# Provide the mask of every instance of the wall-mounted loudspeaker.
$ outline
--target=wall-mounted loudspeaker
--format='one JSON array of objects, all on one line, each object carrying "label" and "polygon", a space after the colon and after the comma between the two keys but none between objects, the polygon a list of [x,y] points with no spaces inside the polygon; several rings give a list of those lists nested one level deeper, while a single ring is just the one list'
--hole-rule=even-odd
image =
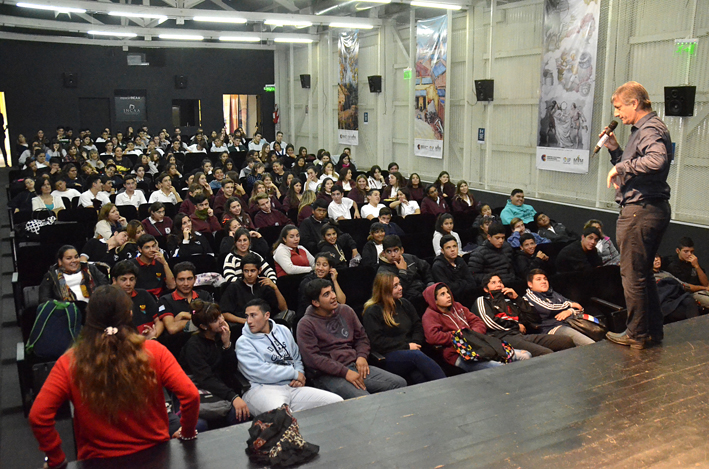
[{"label": "wall-mounted loudspeaker", "polygon": [[494,97],[494,80],[475,80],[475,89],[477,101],[493,101]]},{"label": "wall-mounted loudspeaker", "polygon": [[308,74],[301,74],[300,77],[301,87],[305,89],[310,89],[311,85],[311,76]]},{"label": "wall-mounted loudspeaker", "polygon": [[693,116],[696,91],[696,86],[679,86],[675,87],[664,87],[665,103],[665,116]]},{"label": "wall-mounted loudspeaker", "polygon": [[186,89],[188,84],[188,80],[186,76],[184,75],[176,75],[174,76],[175,82],[175,88],[178,89]]},{"label": "wall-mounted loudspeaker", "polygon": [[74,72],[65,72],[62,74],[63,78],[63,84],[65,88],[77,88],[78,86],[78,74]]},{"label": "wall-mounted loudspeaker", "polygon": [[380,93],[382,90],[382,77],[380,76],[368,76],[368,80],[370,92],[375,93]]}]

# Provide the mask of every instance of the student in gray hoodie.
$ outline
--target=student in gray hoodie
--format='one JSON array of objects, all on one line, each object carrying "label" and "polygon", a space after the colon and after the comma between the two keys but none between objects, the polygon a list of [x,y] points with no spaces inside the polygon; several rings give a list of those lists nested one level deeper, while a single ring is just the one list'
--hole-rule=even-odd
[{"label": "student in gray hoodie", "polygon": [[243,331],[236,344],[236,352],[239,370],[250,383],[251,387],[243,396],[251,414],[256,415],[278,408],[284,403],[289,405],[292,411],[304,410],[342,401],[341,397],[333,393],[304,385],[306,380],[299,350],[289,329],[271,320],[268,303],[260,299],[253,299],[247,303],[245,308],[246,322]]}]

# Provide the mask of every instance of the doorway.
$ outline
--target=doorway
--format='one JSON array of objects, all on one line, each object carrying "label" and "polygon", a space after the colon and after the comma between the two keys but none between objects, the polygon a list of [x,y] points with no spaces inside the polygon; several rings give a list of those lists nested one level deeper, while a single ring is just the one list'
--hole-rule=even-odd
[{"label": "doorway", "polygon": [[261,125],[261,100],[259,95],[235,95],[225,94],[223,97],[223,113],[225,125],[227,132],[231,133],[238,128],[242,128],[245,132],[247,138],[253,136],[256,130],[262,130]]},{"label": "doorway", "polygon": [[[7,155],[8,165],[12,165],[11,147],[9,137],[9,133],[7,129],[9,127],[5,99],[5,93],[0,91],[0,132],[2,132],[2,138],[0,139],[0,143],[4,148],[4,155]],[[6,167],[4,159],[0,156],[0,167]]]}]

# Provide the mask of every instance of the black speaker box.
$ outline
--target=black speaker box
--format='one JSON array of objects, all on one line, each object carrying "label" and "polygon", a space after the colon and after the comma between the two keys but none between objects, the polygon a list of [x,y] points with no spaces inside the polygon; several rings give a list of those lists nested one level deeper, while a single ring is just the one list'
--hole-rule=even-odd
[{"label": "black speaker box", "polygon": [[696,86],[678,86],[674,87],[664,87],[665,103],[665,116],[693,116],[696,91]]},{"label": "black speaker box", "polygon": [[382,76],[368,76],[368,80],[370,92],[373,93],[381,93],[382,89]]},{"label": "black speaker box", "polygon": [[63,78],[63,84],[65,88],[77,88],[78,86],[78,74],[74,72],[65,72],[62,74]]},{"label": "black speaker box", "polygon": [[494,97],[494,80],[475,80],[475,88],[477,101],[493,101]]},{"label": "black speaker box", "polygon": [[175,88],[178,89],[186,89],[188,84],[188,80],[186,76],[182,75],[176,75],[174,76],[175,82]]},{"label": "black speaker box", "polygon": [[301,87],[305,89],[310,89],[311,85],[311,76],[308,74],[302,74],[301,76],[300,74]]}]

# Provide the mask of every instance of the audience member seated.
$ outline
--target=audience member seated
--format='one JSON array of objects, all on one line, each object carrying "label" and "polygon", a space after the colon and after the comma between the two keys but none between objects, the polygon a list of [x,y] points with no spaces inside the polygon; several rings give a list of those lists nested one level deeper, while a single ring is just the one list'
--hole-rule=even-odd
[{"label": "audience member seated", "polygon": [[370,225],[369,235],[362,251],[362,257],[361,264],[362,266],[377,267],[380,261],[380,256],[383,251],[382,241],[386,235],[386,227],[381,223],[375,222]]},{"label": "audience member seated", "polygon": [[439,195],[438,190],[435,185],[429,185],[426,189],[426,195],[421,204],[421,214],[431,214],[437,216],[441,214],[450,212],[448,205],[443,197]]},{"label": "audience member seated", "polygon": [[115,204],[109,202],[101,207],[98,217],[98,221],[95,227],[94,233],[94,237],[108,239],[119,229],[123,230],[127,227],[127,222],[125,218],[121,216]]},{"label": "audience member seated", "polygon": [[705,272],[700,265],[697,257],[694,253],[695,249],[693,240],[689,237],[683,237],[679,239],[676,250],[676,255],[663,260],[664,270],[682,282],[685,289],[693,293],[694,299],[703,307],[709,309],[709,280]]},{"label": "audience member seated", "polygon": [[381,169],[378,165],[375,165],[370,168],[370,175],[368,179],[368,186],[370,191],[375,189],[380,190],[387,184],[382,174]]},{"label": "audience member seated", "polygon": [[431,270],[432,279],[435,282],[445,283],[450,289],[454,297],[459,299],[464,304],[470,304],[474,298],[470,297],[473,290],[477,285],[475,280],[467,264],[459,254],[459,242],[454,236],[447,234],[442,236],[439,242],[439,248],[440,254],[434,259]]},{"label": "audience member seated", "polygon": [[137,183],[136,176],[132,174],[129,174],[124,177],[124,185],[125,191],[120,193],[116,197],[116,205],[118,206],[133,205],[137,210],[141,204],[142,205],[148,203],[142,191],[137,189]]},{"label": "audience member seated", "polygon": [[55,190],[52,193],[53,196],[63,198],[67,198],[73,201],[76,198],[80,197],[81,193],[75,189],[72,188],[70,189],[67,188],[66,182],[63,178],[59,178],[55,180],[54,185]]},{"label": "audience member seated", "polygon": [[[390,174],[393,173],[398,173],[399,171],[399,167],[398,163],[394,162],[390,162],[388,165],[387,169]],[[403,181],[405,185],[406,183],[406,181],[405,177]]]},{"label": "audience member seated", "polygon": [[193,197],[193,201],[195,204],[195,210],[193,214],[189,216],[193,226],[193,231],[205,234],[213,234],[221,230],[221,226],[213,211],[209,205],[209,200],[204,194],[199,194]]},{"label": "audience member seated", "polygon": [[535,209],[530,205],[524,203],[525,199],[524,192],[520,189],[514,189],[511,193],[510,199],[507,202],[500,215],[500,220],[503,225],[509,225],[514,217],[519,218],[526,224],[534,221]]},{"label": "audience member seated", "polygon": [[235,182],[229,178],[224,178],[222,182],[221,190],[217,194],[214,199],[213,203],[215,216],[220,220],[222,220],[224,216],[225,210],[225,204],[229,199],[237,194]]},{"label": "audience member seated", "polygon": [[367,196],[367,204],[363,205],[360,209],[361,218],[365,218],[370,220],[378,217],[381,209],[385,207],[385,205],[380,203],[380,189],[370,189]]},{"label": "audience member seated", "polygon": [[361,174],[356,177],[355,183],[352,188],[347,195],[347,197],[355,202],[357,207],[361,207],[367,203],[367,192],[369,191],[367,177],[363,174]]},{"label": "audience member seated", "polygon": [[39,304],[54,300],[66,302],[74,302],[83,311],[95,289],[108,283],[106,276],[94,265],[81,262],[77,249],[70,245],[64,245],[57,251],[57,263],[51,266],[43,278],[38,291]]},{"label": "audience member seated", "polygon": [[328,215],[328,203],[322,199],[316,199],[312,204],[312,214],[300,223],[299,228],[302,235],[302,243],[309,252],[317,252],[317,248],[318,244],[322,238],[321,233],[322,227],[330,222]]},{"label": "audience member seated", "polygon": [[282,212],[278,210],[273,210],[271,200],[267,194],[257,194],[256,199],[258,204],[259,210],[254,219],[254,224],[256,228],[261,228],[275,226],[284,226],[293,222]]},{"label": "audience member seated", "polygon": [[305,410],[343,401],[341,397],[333,393],[305,385],[306,379],[299,349],[290,330],[285,326],[276,323],[270,319],[269,305],[261,300],[255,299],[246,304],[246,324],[243,328],[243,332],[235,344],[239,370],[251,385],[249,390],[244,393],[243,397],[252,415],[257,415],[277,408],[285,403],[294,411]]},{"label": "audience member seated", "polygon": [[321,279],[315,279],[306,286],[306,294],[311,303],[297,327],[297,337],[304,363],[313,374],[313,382],[318,387],[333,392],[346,399],[364,396],[373,393],[406,387],[405,379],[376,367],[368,365],[367,361],[370,351],[370,346],[366,333],[355,312],[347,305],[339,304],[331,282]]},{"label": "audience member seated", "polygon": [[382,189],[381,194],[382,199],[388,207],[390,203],[398,200],[398,193],[399,189],[405,187],[405,183],[403,175],[397,172],[398,173],[390,173],[388,177],[388,184]]},{"label": "audience member seated", "polygon": [[342,232],[335,224],[326,224],[321,229],[322,240],[318,243],[318,252],[326,252],[331,256],[334,267],[338,269],[347,267],[351,265],[353,260],[356,265],[361,259],[357,249],[356,243],[350,235]]},{"label": "audience member seated", "polygon": [[424,296],[428,306],[422,320],[426,342],[432,345],[442,347],[442,357],[444,361],[467,372],[502,366],[503,363],[496,361],[467,361],[460,356],[453,345],[453,337],[455,332],[467,329],[483,334],[487,333],[487,328],[481,319],[476,316],[466,307],[455,301],[446,284],[442,283],[437,283],[426,288]]},{"label": "audience member seated", "polygon": [[51,182],[48,176],[40,177],[38,184],[40,184],[40,190],[32,200],[32,211],[41,210],[48,210],[54,212],[55,216],[58,212],[65,209],[64,203],[61,197],[52,195],[52,187]]},{"label": "audience member seated", "polygon": [[274,281],[264,275],[261,271],[263,259],[255,253],[249,253],[241,259],[241,276],[229,284],[220,301],[222,311],[227,322],[243,325],[246,321],[244,311],[247,303],[255,298],[261,299],[270,305],[269,311],[281,312],[289,310],[286,301]]},{"label": "audience member seated", "polygon": [[15,195],[8,204],[8,207],[13,210],[13,213],[23,212],[26,213],[31,213],[33,210],[33,201],[36,197],[35,186],[35,179],[27,177],[23,179],[24,190]]},{"label": "audience member seated", "polygon": [[441,252],[442,247],[440,242],[443,236],[450,235],[454,237],[459,247],[463,247],[459,236],[454,230],[454,217],[449,213],[444,213],[437,216],[432,242],[434,253],[437,257]]},{"label": "audience member seated", "polygon": [[128,239],[128,234],[125,229],[121,228],[113,232],[109,238],[92,238],[87,241],[81,250],[80,258],[81,262],[89,262],[93,264],[98,264],[110,268],[121,259],[121,249],[126,243]]},{"label": "audience member seated", "polygon": [[306,248],[300,245],[300,234],[298,228],[293,225],[286,225],[281,231],[278,241],[274,244],[273,257],[276,269],[277,277],[288,275],[302,274],[311,272],[314,260],[314,258]]},{"label": "audience member seated", "polygon": [[701,293],[702,300],[706,302],[708,299],[706,287],[702,287],[701,292],[692,293],[691,285],[682,282],[671,274],[665,271],[661,270],[662,260],[658,253],[655,258],[653,266],[654,275],[657,285],[658,294],[660,301],[660,306],[664,319],[665,324],[699,316],[699,311],[698,304],[702,304],[701,301],[694,299]]},{"label": "audience member seated", "polygon": [[474,196],[469,190],[467,182],[462,180],[457,183],[455,194],[452,200],[452,209],[454,213],[468,213],[472,214],[475,213],[476,203]]},{"label": "audience member seated", "polygon": [[165,205],[161,202],[153,202],[149,208],[149,217],[143,220],[142,223],[145,233],[157,237],[165,237],[171,234],[173,223],[172,219],[165,216],[166,212]]},{"label": "audience member seated", "polygon": [[88,177],[86,184],[89,189],[82,193],[79,200],[79,206],[89,208],[99,208],[94,206],[94,200],[100,201],[102,206],[107,204],[111,204],[108,194],[102,191],[102,187],[104,180],[101,178],[106,178],[106,176],[93,175]]},{"label": "audience member seated", "polygon": [[187,334],[197,331],[196,327],[191,321],[194,301],[198,299],[205,302],[213,301],[211,295],[206,291],[194,288],[197,274],[195,265],[188,261],[178,263],[174,267],[174,274],[176,287],[174,292],[163,295],[159,300],[159,313],[169,335],[164,341],[172,351],[179,353],[179,350],[189,338]]},{"label": "audience member seated", "polygon": [[156,339],[161,336],[165,328],[155,297],[145,290],[135,288],[137,277],[139,272],[137,266],[132,262],[126,260],[117,263],[110,271],[112,284],[122,290],[131,298],[132,304],[132,322],[140,334],[147,339]]},{"label": "audience member seated", "polygon": [[513,261],[514,251],[510,244],[505,241],[505,227],[501,224],[496,222],[490,224],[487,233],[487,240],[475,250],[471,254],[468,261],[468,265],[471,270],[476,281],[481,284],[486,275],[494,273],[499,275],[503,282],[510,284],[515,280],[515,274]]},{"label": "audience member seated", "polygon": [[224,213],[222,221],[224,222],[230,219],[237,219],[242,227],[250,230],[255,228],[250,216],[243,208],[243,201],[238,197],[232,196],[224,203]]},{"label": "audience member seated", "polygon": [[145,234],[137,239],[137,245],[140,255],[130,262],[135,262],[139,269],[139,274],[137,280],[136,287],[143,289],[158,297],[167,291],[175,288],[175,282],[174,277],[163,254],[160,249],[154,235]]},{"label": "audience member seated", "polygon": [[534,218],[534,221],[538,227],[537,233],[541,236],[553,242],[558,242],[565,243],[578,239],[573,235],[571,234],[563,224],[551,221],[549,217],[544,212],[537,212]]},{"label": "audience member seated", "polygon": [[581,241],[573,242],[562,249],[557,256],[556,261],[556,268],[559,273],[580,271],[587,272],[603,265],[600,255],[595,247],[600,237],[600,233],[596,227],[589,227],[584,229]]},{"label": "audience member seated", "polygon": [[603,233],[603,223],[599,220],[590,220],[584,225],[584,229],[591,226],[596,228],[599,232],[600,238],[596,244],[596,248],[601,258],[603,265],[618,265],[620,261],[620,254],[610,238]]},{"label": "audience member seated", "polygon": [[231,342],[231,331],[221,312],[220,308],[217,304],[196,299],[191,304],[193,313],[191,321],[200,333],[191,336],[180,352],[179,363],[200,391],[202,404],[224,401],[231,403],[231,407],[224,417],[209,422],[210,426],[221,424],[231,425],[248,420],[250,413],[247,405],[240,396],[241,386],[237,377],[238,365],[236,354]]},{"label": "audience member seated", "polygon": [[429,264],[425,261],[412,254],[405,254],[401,240],[398,236],[392,235],[387,235],[382,242],[383,253],[380,258],[378,272],[390,272],[399,278],[403,289],[403,297],[410,301],[414,306],[421,316],[425,310],[425,302],[423,296],[423,292],[426,287],[433,283]]},{"label": "audience member seated", "polygon": [[373,351],[385,356],[384,369],[406,379],[408,383],[415,384],[445,378],[445,374],[436,362],[421,351],[421,347],[424,343],[424,333],[420,318],[413,305],[403,297],[403,290],[399,278],[389,272],[380,272],[375,278],[371,298],[364,304],[363,323]]},{"label": "audience member seated", "polygon": [[[137,334],[131,320],[132,302],[124,292],[112,286],[105,286],[97,289],[91,299],[87,311],[86,324],[81,333],[80,340],[55,363],[34,402],[29,417],[29,422],[42,450],[47,456],[46,467],[63,467],[68,460],[61,448],[61,439],[55,428],[55,413],[65,401],[70,400],[73,405],[73,426],[78,460],[126,456],[168,441],[171,437],[195,439],[199,407],[199,393],[169,352],[156,341],[146,340]],[[175,394],[181,404],[180,430],[170,436],[163,387]]]},{"label": "audience member seated", "polygon": [[340,185],[335,185],[332,189],[332,201],[328,206],[328,217],[334,220],[352,219],[351,209],[354,208],[354,218],[360,218],[359,210],[353,200],[348,198],[343,198],[344,188]]},{"label": "audience member seated", "polygon": [[437,188],[439,195],[449,201],[452,201],[452,199],[456,194],[456,187],[450,180],[450,174],[446,171],[442,171],[436,180],[433,185]]},{"label": "audience member seated", "polygon": [[422,182],[418,173],[411,173],[408,181],[406,186],[410,193],[409,201],[416,201],[420,205],[424,198],[424,187]]},{"label": "audience member seated", "polygon": [[583,312],[583,307],[579,304],[568,299],[553,290],[544,271],[536,269],[529,272],[527,276],[527,282],[528,288],[524,298],[539,315],[541,320],[538,327],[540,332],[552,335],[570,337],[576,346],[593,344],[594,340],[580,332],[568,326],[565,320],[574,314]]},{"label": "audience member seated", "polygon": [[332,283],[338,301],[341,305],[346,303],[346,296],[342,290],[337,280],[338,272],[334,266],[332,257],[327,253],[322,252],[315,255],[315,259],[313,271],[305,276],[301,281],[299,288],[299,299],[295,322],[296,324],[304,315],[307,308],[310,304],[306,294],[306,287],[309,282],[318,278],[328,280]]},{"label": "audience member seated", "polygon": [[540,269],[548,271],[549,263],[549,256],[541,251],[536,251],[537,244],[532,233],[525,233],[520,236],[520,249],[515,251],[514,262],[514,266],[517,278],[525,280],[528,272],[533,269]]},{"label": "audience member seated", "polygon": [[151,204],[155,202],[169,203],[175,205],[182,202],[182,199],[176,189],[173,185],[171,176],[167,173],[162,173],[155,179],[157,190],[151,193],[149,200]]},{"label": "audience member seated", "polygon": [[401,227],[395,222],[391,222],[392,216],[392,209],[386,206],[380,209],[379,215],[377,219],[384,227],[386,235],[392,235],[403,236],[406,234]]},{"label": "audience member seated", "polygon": [[336,170],[339,172],[343,170],[350,170],[354,176],[357,171],[355,164],[351,160],[350,154],[344,152],[340,157],[336,165]]},{"label": "audience member seated", "polygon": [[338,178],[337,185],[342,186],[343,190],[343,194],[348,194],[355,186],[355,181],[353,180],[354,174],[351,168],[343,168],[338,171]]},{"label": "audience member seated", "polygon": [[[479,213],[475,219],[472,226],[473,229],[479,229],[485,219],[490,222],[496,220],[496,217],[492,214],[492,210],[489,204],[482,204],[479,209]],[[486,238],[486,231],[485,233],[485,240]]]},{"label": "audience member seated", "polygon": [[194,182],[189,186],[187,196],[180,205],[178,212],[187,214],[189,216],[193,214],[196,208],[195,207],[194,197],[203,194],[203,188],[197,183]]},{"label": "audience member seated", "polygon": [[[234,249],[237,240],[235,238],[237,230],[242,229],[242,228],[237,219],[230,219],[225,222],[223,231],[225,235],[221,240],[219,252],[220,255],[229,253]],[[246,249],[259,254],[263,257],[267,256],[270,248],[260,233],[256,231],[244,229],[247,234],[248,242],[245,243]],[[275,281],[275,271],[273,277]]]},{"label": "audience member seated", "polygon": [[192,256],[214,255],[209,241],[203,234],[195,230],[194,224],[191,218],[184,213],[178,213],[175,217],[173,224],[173,230],[167,239],[167,247],[170,257],[179,258],[188,258]]},{"label": "audience member seated", "polygon": [[527,229],[523,221],[520,218],[514,217],[509,225],[512,231],[512,232],[507,241],[514,249],[519,248],[521,243],[520,239],[523,234],[528,234],[532,235],[537,245],[538,244],[545,244],[550,243],[550,240],[539,235]]},{"label": "audience member seated", "polygon": [[118,256],[118,260],[125,260],[134,258],[138,255],[138,251],[136,242],[139,237],[146,233],[142,224],[139,220],[130,220],[126,226],[127,240],[123,245],[116,249],[116,253]]},{"label": "audience member seated", "polygon": [[404,218],[409,215],[421,213],[420,207],[417,201],[411,199],[410,189],[407,187],[401,187],[397,193],[397,199],[390,204],[391,209],[397,210],[398,215]]},{"label": "audience member seated", "polygon": [[515,290],[506,287],[498,275],[492,274],[484,278],[483,285],[485,295],[478,298],[474,303],[473,310],[477,316],[481,318],[487,327],[487,334],[504,341],[516,349],[522,349],[527,351],[533,356],[539,356],[574,347],[574,341],[569,337],[561,335],[556,335],[528,333],[529,330],[542,321],[539,315]]}]

